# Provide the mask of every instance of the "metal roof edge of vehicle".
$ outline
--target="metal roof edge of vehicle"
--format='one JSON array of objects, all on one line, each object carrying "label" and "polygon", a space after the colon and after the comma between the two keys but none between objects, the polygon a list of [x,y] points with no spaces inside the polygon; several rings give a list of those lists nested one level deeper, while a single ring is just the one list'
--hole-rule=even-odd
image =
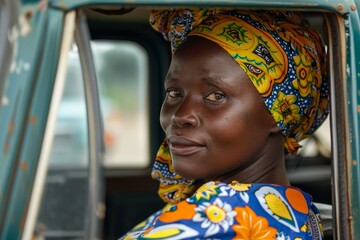
[{"label": "metal roof edge of vehicle", "polygon": [[[160,5],[167,6],[182,6],[186,5],[195,6],[200,6],[203,2],[207,5],[229,6],[233,6],[241,3],[241,6],[254,8],[259,6],[271,8],[292,8],[304,10],[308,9],[315,10],[313,9],[325,10],[339,13],[340,14],[346,14],[357,10],[356,5],[359,5],[358,0],[281,0],[275,1],[253,0],[40,0],[40,2],[48,1],[51,7],[58,8],[65,10],[69,10],[88,5],[109,5],[109,6],[117,4],[142,5],[151,5],[156,6]],[[23,3],[28,2],[34,2],[34,0],[22,0]]]}]

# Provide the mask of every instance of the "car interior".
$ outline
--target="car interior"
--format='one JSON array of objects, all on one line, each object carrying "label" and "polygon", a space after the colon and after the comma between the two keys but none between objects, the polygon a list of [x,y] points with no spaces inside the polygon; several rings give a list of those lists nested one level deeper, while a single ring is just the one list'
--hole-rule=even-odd
[{"label": "car interior", "polygon": [[[144,6],[111,7],[91,6],[77,11],[84,17],[88,30],[95,71],[98,82],[100,104],[102,116],[103,146],[105,150],[102,167],[104,182],[101,187],[104,194],[105,209],[101,228],[103,239],[117,239],[152,213],[162,208],[164,204],[157,194],[158,183],[150,177],[153,159],[164,137],[159,121],[159,114],[164,94],[163,81],[171,59],[170,44],[158,33],[151,29],[148,23],[150,7]],[[89,189],[88,162],[89,154],[86,100],[84,90],[82,62],[78,53],[79,49],[75,40],[69,54],[66,81],[57,119],[53,145],[40,212],[36,224],[35,233],[48,239],[71,239],[83,237],[87,211],[84,205]],[[332,179],[332,157],[330,117],[311,138],[302,142],[303,148],[297,156],[287,156],[286,165],[291,184],[311,194],[321,211],[326,239],[330,239],[333,233],[332,224],[332,205],[334,201]],[[327,45],[331,44],[329,32],[326,18],[332,19],[331,14],[316,12],[302,12],[312,27],[320,31]]]}]

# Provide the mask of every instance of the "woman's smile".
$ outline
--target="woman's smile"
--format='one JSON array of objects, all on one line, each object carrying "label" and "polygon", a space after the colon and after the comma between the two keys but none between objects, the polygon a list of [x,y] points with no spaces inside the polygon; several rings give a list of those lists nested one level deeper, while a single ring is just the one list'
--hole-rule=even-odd
[{"label": "woman's smile", "polygon": [[194,154],[200,151],[202,151],[206,149],[206,145],[199,143],[198,142],[193,140],[186,137],[178,136],[169,136],[168,139],[169,144],[172,155],[175,155],[186,156]]}]

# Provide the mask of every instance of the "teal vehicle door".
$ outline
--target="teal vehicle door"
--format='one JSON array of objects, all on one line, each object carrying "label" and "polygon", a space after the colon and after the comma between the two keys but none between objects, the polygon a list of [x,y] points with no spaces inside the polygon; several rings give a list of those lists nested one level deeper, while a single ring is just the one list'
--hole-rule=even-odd
[{"label": "teal vehicle door", "polygon": [[[66,204],[78,204],[75,209],[82,209],[74,212],[67,210],[65,219],[58,215],[53,218],[62,220],[62,226],[70,219],[75,219],[67,225],[68,237],[77,237],[85,239],[93,239],[100,236],[98,224],[103,210],[101,186],[102,180],[99,164],[102,156],[102,132],[97,94],[97,85],[94,79],[92,58],[89,54],[89,42],[86,38],[88,33],[80,18],[76,17],[76,11],[64,11],[49,7],[47,1],[25,1],[20,4],[19,24],[6,32],[11,35],[14,47],[11,65],[5,81],[1,80],[3,86],[2,103],[0,114],[0,122],[7,130],[1,132],[0,140],[2,147],[0,161],[1,176],[0,185],[0,239],[30,239],[36,236],[35,225],[43,193],[50,189],[45,186],[45,179],[67,181],[75,187],[71,192],[64,191],[60,194],[71,201]],[[57,114],[62,106],[61,98],[66,78],[66,70],[69,64],[80,64],[80,59],[73,59],[69,54],[70,49],[76,47],[79,53],[84,73],[79,80],[82,85],[82,91],[80,107],[71,111],[78,111],[83,122],[79,128],[84,129],[82,138],[85,148],[82,157],[77,157],[71,165],[63,163],[56,167],[64,170],[51,175],[51,160]],[[45,226],[52,231],[55,238],[59,229],[58,222]],[[77,179],[64,178],[70,174],[76,175]],[[74,35],[76,25],[78,35]],[[46,227],[41,224],[38,228]]]},{"label": "teal vehicle door", "polygon": [[[1,38],[0,43],[0,52],[2,57],[0,59],[0,75],[0,79],[6,79],[5,78],[7,73],[10,67],[12,55],[12,53],[14,50],[14,42],[16,35],[16,30],[18,18],[17,19],[18,13],[18,8],[17,1],[2,0],[0,3],[0,27],[1,33],[6,33],[7,37]],[[0,97],[3,90],[5,81],[3,80],[0,83]]]}]

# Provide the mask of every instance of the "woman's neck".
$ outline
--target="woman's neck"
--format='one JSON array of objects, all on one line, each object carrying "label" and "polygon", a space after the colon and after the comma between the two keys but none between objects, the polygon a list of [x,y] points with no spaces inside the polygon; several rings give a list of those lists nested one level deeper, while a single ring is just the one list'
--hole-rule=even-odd
[{"label": "woman's neck", "polygon": [[242,183],[266,183],[289,186],[290,184],[287,175],[285,165],[285,158],[284,149],[278,146],[284,146],[284,140],[283,136],[279,133],[271,136],[264,150],[262,155],[254,161],[250,163],[246,166],[243,166],[216,179],[220,181],[229,183],[235,180]]}]

